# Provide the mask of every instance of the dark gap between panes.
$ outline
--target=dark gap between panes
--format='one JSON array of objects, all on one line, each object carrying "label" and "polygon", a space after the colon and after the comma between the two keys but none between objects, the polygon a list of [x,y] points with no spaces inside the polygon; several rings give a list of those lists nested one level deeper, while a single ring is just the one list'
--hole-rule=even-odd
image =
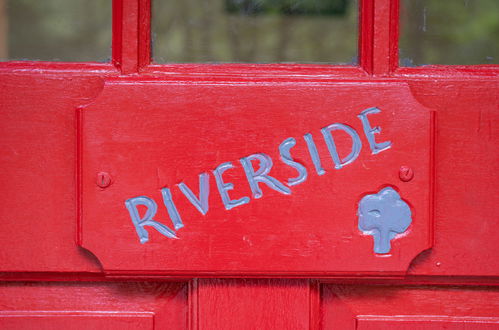
[{"label": "dark gap between panes", "polygon": [[111,41],[112,1],[108,0],[0,0],[0,60],[35,60],[58,61],[109,61],[111,54]]},{"label": "dark gap between panes", "polygon": [[400,16],[401,31],[399,45],[401,66],[413,66],[429,64],[466,65],[479,64],[499,64],[499,0],[402,0]]},{"label": "dark gap between panes", "polygon": [[181,1],[167,0],[153,0],[152,17],[153,56],[156,62],[163,63],[221,62],[230,63],[320,63],[357,64],[358,4],[357,0],[185,0]]}]

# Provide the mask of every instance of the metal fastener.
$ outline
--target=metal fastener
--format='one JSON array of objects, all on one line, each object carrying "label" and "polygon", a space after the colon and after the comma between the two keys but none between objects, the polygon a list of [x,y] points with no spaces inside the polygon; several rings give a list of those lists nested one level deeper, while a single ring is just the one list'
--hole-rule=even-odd
[{"label": "metal fastener", "polygon": [[99,172],[97,175],[96,182],[97,186],[102,187],[100,188],[105,188],[111,185],[112,181],[110,174],[106,172]]},{"label": "metal fastener", "polygon": [[401,181],[406,182],[410,181],[412,180],[414,176],[414,172],[413,169],[407,166],[401,166],[399,170],[399,177]]}]

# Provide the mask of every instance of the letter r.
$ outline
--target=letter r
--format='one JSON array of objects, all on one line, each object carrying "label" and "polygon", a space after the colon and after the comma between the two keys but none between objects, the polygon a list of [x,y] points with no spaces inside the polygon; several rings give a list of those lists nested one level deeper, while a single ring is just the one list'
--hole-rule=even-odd
[{"label": "letter r", "polygon": [[[144,196],[140,196],[129,199],[125,201],[125,205],[128,210],[130,214],[131,219],[134,225],[140,240],[140,242],[143,244],[149,241],[149,236],[147,231],[143,226],[149,226],[153,227],[162,234],[167,237],[172,238],[177,238],[174,232],[166,226],[158,222],[153,219],[157,211],[157,204],[151,198]],[[138,205],[143,205],[147,207],[146,213],[143,218],[141,218],[137,208]]]}]

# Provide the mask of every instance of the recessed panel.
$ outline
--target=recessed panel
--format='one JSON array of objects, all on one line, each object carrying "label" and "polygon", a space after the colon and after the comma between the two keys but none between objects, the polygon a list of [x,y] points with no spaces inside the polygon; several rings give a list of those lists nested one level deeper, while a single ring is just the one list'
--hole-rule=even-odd
[{"label": "recessed panel", "polygon": [[243,274],[254,273],[270,275],[289,274],[317,275],[404,274],[411,260],[418,254],[431,246],[431,187],[432,119],[431,112],[416,102],[405,84],[393,83],[340,82],[327,84],[287,83],[238,84],[209,82],[193,84],[149,81],[131,84],[116,79],[107,83],[102,93],[94,103],[80,111],[81,203],[80,244],[95,254],[106,271],[127,274]]}]

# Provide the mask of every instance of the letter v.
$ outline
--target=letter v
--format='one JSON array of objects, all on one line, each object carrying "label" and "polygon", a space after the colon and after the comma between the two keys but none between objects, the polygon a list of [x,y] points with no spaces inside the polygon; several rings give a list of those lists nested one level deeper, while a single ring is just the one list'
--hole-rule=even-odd
[{"label": "letter v", "polygon": [[209,206],[209,174],[207,172],[199,174],[199,199],[196,196],[186,184],[182,182],[178,184],[180,189],[187,198],[196,208],[200,213],[204,215],[208,212]]}]

